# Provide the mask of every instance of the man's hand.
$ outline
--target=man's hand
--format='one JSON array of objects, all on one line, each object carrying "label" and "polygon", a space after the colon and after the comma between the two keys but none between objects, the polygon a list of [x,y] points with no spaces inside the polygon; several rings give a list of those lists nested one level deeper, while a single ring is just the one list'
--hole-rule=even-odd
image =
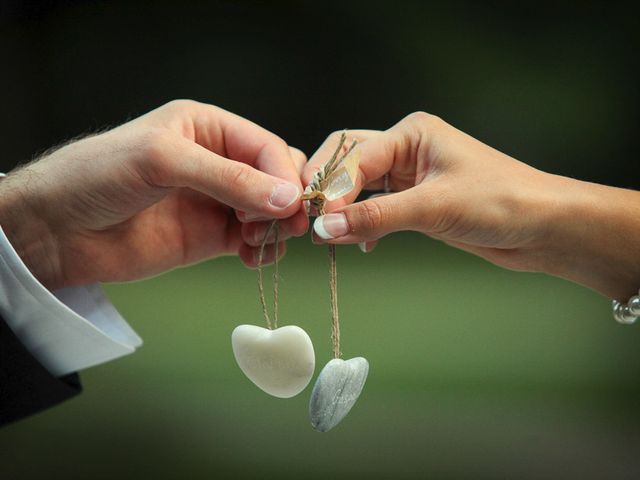
[{"label": "man's hand", "polygon": [[[238,254],[247,266],[256,266],[256,253],[268,219],[280,218],[281,239],[301,235],[307,230],[308,222],[299,200],[302,191],[300,172],[306,160],[302,152],[288,146],[283,140],[252,122],[216,107],[179,99],[108,132],[69,144],[40,160],[12,173],[0,183],[0,224],[18,253],[35,276],[50,289],[97,282],[134,280],[219,255]],[[274,261],[273,245],[266,249],[265,262]]]}]

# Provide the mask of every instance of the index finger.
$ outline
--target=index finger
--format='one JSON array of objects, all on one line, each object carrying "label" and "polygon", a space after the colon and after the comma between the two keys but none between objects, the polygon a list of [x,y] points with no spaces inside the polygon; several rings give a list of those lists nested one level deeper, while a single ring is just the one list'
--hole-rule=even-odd
[{"label": "index finger", "polygon": [[159,109],[163,113],[167,114],[164,118],[170,122],[170,126],[179,130],[182,135],[218,155],[247,164],[261,171],[290,182],[302,188],[297,168],[287,143],[277,135],[249,120],[219,107],[190,100],[179,100],[169,103]]}]

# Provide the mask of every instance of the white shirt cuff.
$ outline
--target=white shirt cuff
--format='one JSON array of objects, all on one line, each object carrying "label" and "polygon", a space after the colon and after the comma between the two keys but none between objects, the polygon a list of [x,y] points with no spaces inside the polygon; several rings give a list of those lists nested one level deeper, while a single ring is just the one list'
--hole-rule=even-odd
[{"label": "white shirt cuff", "polygon": [[109,361],[133,352],[143,343],[140,338],[120,315],[107,298],[98,284],[87,286],[67,288],[51,292],[41,285],[24,264],[0,228],[0,313],[5,321],[33,356],[56,377]]}]

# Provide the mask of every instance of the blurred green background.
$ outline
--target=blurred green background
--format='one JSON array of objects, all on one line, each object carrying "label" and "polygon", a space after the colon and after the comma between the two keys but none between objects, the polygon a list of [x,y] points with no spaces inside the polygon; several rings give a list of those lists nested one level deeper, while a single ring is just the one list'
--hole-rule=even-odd
[{"label": "blurred green background", "polygon": [[[310,428],[307,410],[311,386],[292,400],[275,399],[258,390],[236,367],[230,344],[230,333],[238,323],[263,324],[257,293],[255,272],[243,269],[237,259],[221,259],[135,284],[109,286],[107,290],[114,303],[146,341],[135,355],[83,372],[85,392],[79,398],[0,431],[3,478],[208,478],[637,478],[640,423],[638,377],[640,367],[637,332],[612,322],[607,301],[577,286],[542,275],[506,272],[471,256],[406,233],[383,240],[376,251],[363,256],[355,246],[339,249],[339,290],[344,358],[363,355],[370,361],[370,375],[362,395],[349,416],[334,430],[321,435]],[[308,331],[316,348],[317,372],[330,358],[330,328],[325,249],[304,240],[294,241],[281,267],[281,323],[300,325]]]},{"label": "blurred green background", "polygon": [[[404,233],[385,238],[374,252],[363,256],[356,247],[339,248],[339,289],[344,357],[366,356],[371,373],[360,400],[342,424],[325,435],[311,430],[306,413],[310,387],[293,400],[272,399],[248,382],[235,364],[230,345],[230,331],[240,323],[262,324],[255,275],[234,258],[218,259],[137,283],[105,286],[110,298],[146,342],[133,356],[82,372],[85,393],[72,401],[0,430],[0,479],[78,478],[441,478],[445,479],[528,478],[632,479],[640,477],[639,332],[613,322],[609,301],[581,287],[542,275],[509,272],[415,234]],[[387,128],[414,109],[429,111],[501,150],[544,170],[636,189],[638,185],[638,20],[626,3],[571,2],[559,4],[483,2],[147,2],[49,1],[0,3],[2,169],[6,170],[48,147],[81,132],[124,121],[173,98],[188,97],[216,104],[255,120],[310,154],[330,131],[344,127]],[[318,372],[331,355],[326,250],[303,238],[291,242],[281,269],[282,323],[302,325],[315,342]]]}]

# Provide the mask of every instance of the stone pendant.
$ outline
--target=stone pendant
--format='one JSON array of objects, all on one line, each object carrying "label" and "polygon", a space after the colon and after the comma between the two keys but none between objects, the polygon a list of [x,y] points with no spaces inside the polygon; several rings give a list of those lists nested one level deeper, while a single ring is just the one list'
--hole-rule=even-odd
[{"label": "stone pendant", "polygon": [[325,432],[336,426],[349,412],[357,400],[363,388],[368,374],[369,366],[368,361],[362,357],[357,357],[346,361],[341,359],[333,359],[327,363],[319,375],[312,392],[309,406],[310,420],[314,429],[321,432]]},{"label": "stone pendant", "polygon": [[235,358],[241,370],[252,382],[268,394],[281,398],[290,398],[301,392],[309,383],[313,375],[315,366],[315,355],[311,340],[306,332],[300,327],[290,325],[272,330],[252,325],[240,325],[233,330],[232,337],[232,346]]}]

